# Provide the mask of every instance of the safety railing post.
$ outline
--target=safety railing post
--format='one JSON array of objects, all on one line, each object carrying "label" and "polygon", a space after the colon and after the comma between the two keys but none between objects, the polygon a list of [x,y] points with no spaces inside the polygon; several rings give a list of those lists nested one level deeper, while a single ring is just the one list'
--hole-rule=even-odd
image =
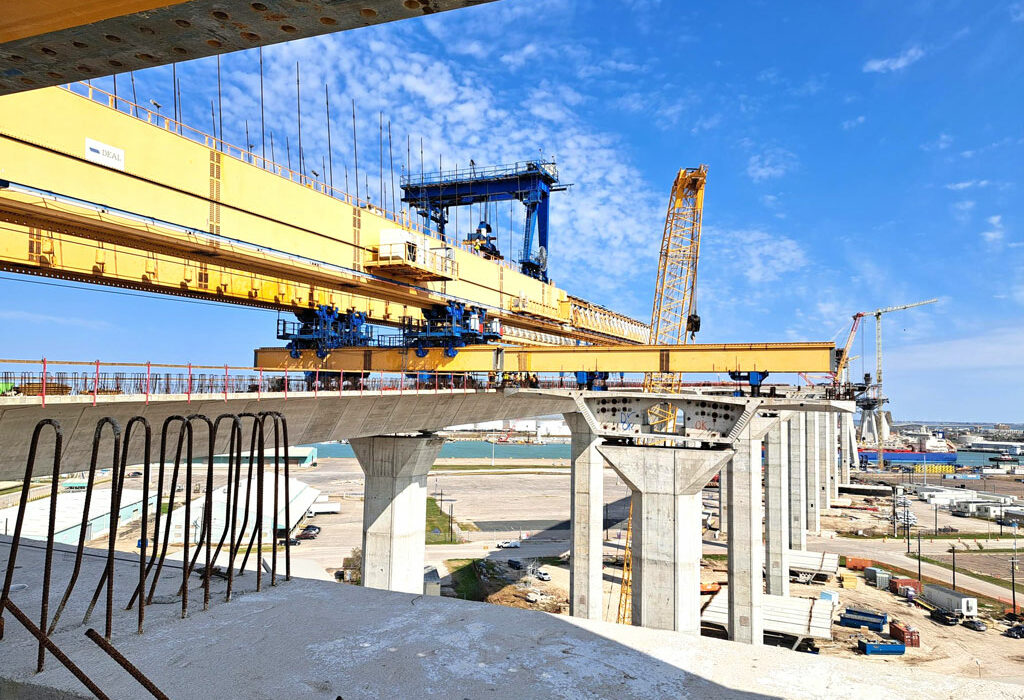
[{"label": "safety railing post", "polygon": [[338,372],[338,383],[339,399],[343,396],[344,387],[343,386],[344,377],[344,373],[341,369]]},{"label": "safety railing post", "polygon": [[147,361],[146,366],[146,383],[145,402],[148,406],[149,401],[151,386],[151,362]]},{"label": "safety railing post", "polygon": [[99,376],[99,372],[100,364],[99,360],[95,360],[95,365],[94,388],[93,394],[92,405],[96,407],[98,394]]},{"label": "safety railing post", "polygon": [[385,390],[384,383],[384,373],[383,369],[380,373],[380,384],[379,391],[382,396]]},{"label": "safety railing post", "polygon": [[284,400],[287,400],[288,396],[288,371],[286,367],[284,370]]},{"label": "safety railing post", "polygon": [[260,401],[261,397],[263,381],[263,369],[261,366],[258,370],[257,398],[257,401]]},{"label": "safety railing post", "polygon": [[192,368],[191,363],[188,363],[187,385],[186,388],[187,399],[187,403],[190,404],[191,400],[192,380]]},{"label": "safety railing post", "polygon": [[319,376],[319,369],[315,370],[314,385],[314,398],[318,398]]},{"label": "safety railing post", "polygon": [[361,370],[360,375],[360,396],[362,397],[364,392],[366,379],[366,370]]},{"label": "safety railing post", "polygon": [[47,360],[44,356],[42,359],[42,369],[41,392],[41,405],[45,407],[46,403],[47,375]]},{"label": "safety railing post", "polygon": [[228,365],[225,364],[224,369],[224,401],[227,402],[228,398]]}]

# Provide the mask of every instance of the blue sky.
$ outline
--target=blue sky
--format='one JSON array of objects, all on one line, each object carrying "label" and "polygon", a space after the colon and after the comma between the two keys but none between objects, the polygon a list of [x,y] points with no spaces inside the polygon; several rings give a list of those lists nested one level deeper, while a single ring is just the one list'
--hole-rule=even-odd
[{"label": "blue sky", "polygon": [[[552,200],[551,275],[568,291],[646,320],[649,316],[664,209],[676,168],[709,165],[698,295],[703,343],[843,339],[853,312],[939,296],[941,303],[885,318],[886,386],[897,418],[1023,421],[1024,363],[1024,73],[1024,4],[1011,2],[720,3],[699,8],[669,0],[503,0],[476,8],[266,48],[267,131],[273,130],[279,162],[285,135],[295,144],[294,65],[302,63],[304,153],[315,170],[326,150],[323,110],[324,82],[332,87],[335,185],[350,158],[350,99],[357,100],[361,163],[374,193],[378,111],[393,124],[396,163],[404,160],[405,137],[423,138],[427,163],[498,163],[554,155],[571,190]],[[0,316],[8,329],[5,356],[246,364],[253,347],[275,343],[272,312],[58,288],[1,279]],[[225,139],[242,145],[245,119],[259,150],[258,66],[255,51],[223,57]],[[178,65],[186,121],[207,131],[216,90],[214,59]],[[172,105],[169,66],[135,74],[139,100]],[[872,323],[863,342],[865,371],[874,371]],[[120,77],[119,92],[128,93],[128,76]]]}]

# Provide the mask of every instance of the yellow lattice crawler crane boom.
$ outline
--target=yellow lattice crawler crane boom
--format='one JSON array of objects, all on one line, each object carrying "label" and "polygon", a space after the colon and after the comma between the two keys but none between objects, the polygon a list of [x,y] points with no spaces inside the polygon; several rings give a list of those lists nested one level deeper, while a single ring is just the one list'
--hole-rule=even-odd
[{"label": "yellow lattice crawler crane boom", "polygon": [[[700,319],[696,312],[695,292],[700,245],[703,204],[707,167],[701,164],[698,168],[680,169],[673,183],[664,228],[652,314],[650,344],[675,345],[687,343],[700,328]],[[633,507],[630,503],[617,622],[629,624],[632,619],[632,579],[631,543]],[[646,374],[644,391],[671,393],[678,391],[682,382],[683,373],[662,372]],[[666,402],[650,409],[649,419],[654,431],[668,432],[675,428],[676,408]]]}]

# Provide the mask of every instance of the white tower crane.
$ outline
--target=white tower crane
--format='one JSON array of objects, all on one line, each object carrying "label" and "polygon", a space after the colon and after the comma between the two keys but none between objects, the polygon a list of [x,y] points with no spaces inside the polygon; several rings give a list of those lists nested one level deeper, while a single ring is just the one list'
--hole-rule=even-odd
[{"label": "white tower crane", "polygon": [[[886,400],[883,393],[882,333],[881,318],[883,314],[909,309],[929,304],[936,303],[939,299],[931,299],[909,304],[887,307],[864,313],[861,315],[874,315],[876,323],[876,358],[875,405],[870,419],[877,444],[877,455],[879,467],[884,465],[883,453],[884,447],[883,443],[889,436],[889,427],[884,414],[884,404]],[[868,413],[866,410],[862,416],[862,424],[868,419]],[[862,436],[868,436],[862,425]]]}]

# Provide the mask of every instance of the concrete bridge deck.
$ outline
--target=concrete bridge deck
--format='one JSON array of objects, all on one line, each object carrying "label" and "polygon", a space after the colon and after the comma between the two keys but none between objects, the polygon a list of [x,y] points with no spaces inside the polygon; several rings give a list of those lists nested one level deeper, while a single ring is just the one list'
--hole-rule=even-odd
[{"label": "concrete bridge deck", "polygon": [[[486,421],[540,416],[577,410],[567,392],[561,395],[509,389],[496,390],[441,389],[412,391],[278,392],[251,393],[142,395],[138,394],[98,395],[94,407],[92,395],[47,397],[45,407],[38,397],[0,397],[0,480],[22,478],[30,440],[35,423],[45,418],[59,419],[64,431],[64,471],[79,471],[88,467],[97,420],[107,416],[117,419],[122,426],[133,416],[144,416],[153,427],[157,449],[161,423],[171,415],[205,414],[212,419],[221,414],[256,413],[262,411],[280,411],[287,420],[289,443],[295,445],[387,434],[440,430],[448,426]],[[36,474],[47,474],[52,440],[48,434],[42,441]],[[128,459],[142,461],[142,439],[133,439]],[[227,452],[228,431],[221,430],[215,450]],[[197,431],[197,439],[206,439],[202,431]]]}]

